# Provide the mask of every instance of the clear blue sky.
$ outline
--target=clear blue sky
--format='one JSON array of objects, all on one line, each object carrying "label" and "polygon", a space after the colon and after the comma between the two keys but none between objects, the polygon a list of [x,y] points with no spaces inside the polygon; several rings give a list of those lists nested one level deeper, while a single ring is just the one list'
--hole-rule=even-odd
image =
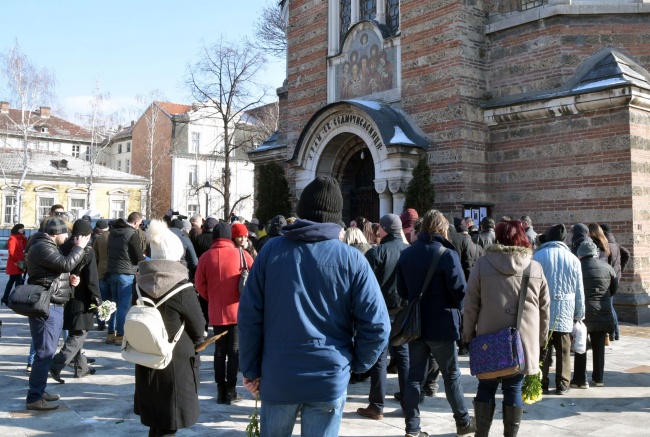
[{"label": "clear blue sky", "polygon": [[[166,100],[178,103],[192,103],[191,95],[183,84],[187,64],[194,62],[203,43],[210,44],[217,41],[222,33],[229,41],[237,41],[246,36],[251,37],[254,23],[262,6],[275,0],[210,0],[200,1],[142,0],[118,1],[66,0],[57,1],[45,0],[1,2],[0,51],[6,52],[17,38],[21,50],[36,66],[49,68],[54,71],[57,80],[56,91],[58,105],[70,121],[79,122],[75,115],[89,113],[88,104],[98,77],[101,82],[101,89],[110,93],[114,107],[133,107],[135,96],[157,88],[162,91]],[[269,65],[262,80],[274,89],[282,85],[284,78],[284,62],[269,56]]]}]

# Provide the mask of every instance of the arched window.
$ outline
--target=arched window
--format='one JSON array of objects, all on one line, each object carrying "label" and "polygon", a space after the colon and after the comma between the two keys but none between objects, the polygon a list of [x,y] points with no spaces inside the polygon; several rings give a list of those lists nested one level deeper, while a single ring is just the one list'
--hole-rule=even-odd
[{"label": "arched window", "polygon": [[386,0],[386,24],[390,31],[392,35],[397,34],[399,30],[400,18],[399,14],[400,14],[399,0]]},{"label": "arched window", "polygon": [[352,0],[340,0],[340,34],[339,41],[343,41],[345,35],[349,29],[351,24]]},{"label": "arched window", "polygon": [[360,6],[359,16],[360,20],[371,20],[375,19],[377,10],[377,0],[359,0]]}]

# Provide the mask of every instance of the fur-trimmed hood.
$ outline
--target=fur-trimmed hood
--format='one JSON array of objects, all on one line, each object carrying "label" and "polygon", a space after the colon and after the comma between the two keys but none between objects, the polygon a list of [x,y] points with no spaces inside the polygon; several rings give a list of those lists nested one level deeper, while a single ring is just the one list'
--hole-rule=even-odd
[{"label": "fur-trimmed hood", "polygon": [[493,244],[485,249],[485,256],[492,266],[500,272],[507,275],[513,275],[522,269],[528,266],[532,257],[532,249],[516,246],[506,246],[499,244]]}]

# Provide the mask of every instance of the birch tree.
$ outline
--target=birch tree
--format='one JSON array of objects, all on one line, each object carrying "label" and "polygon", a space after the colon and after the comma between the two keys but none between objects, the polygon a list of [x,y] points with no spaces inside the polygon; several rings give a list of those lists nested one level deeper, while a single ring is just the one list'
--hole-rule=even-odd
[{"label": "birch tree", "polygon": [[30,134],[34,132],[34,128],[40,117],[34,117],[34,113],[39,107],[49,105],[54,99],[54,87],[56,82],[54,74],[50,69],[36,67],[25,54],[21,52],[17,42],[10,49],[0,55],[0,74],[4,82],[4,87],[2,95],[7,96],[10,103],[21,111],[20,119],[16,120],[7,116],[8,128],[18,130],[22,137],[22,146],[20,150],[23,163],[23,168],[18,183],[14,185],[16,203],[18,210],[15,218],[15,222],[21,222],[23,209],[22,194],[22,185],[27,175],[29,159],[28,148]]},{"label": "birch tree", "polygon": [[231,199],[231,185],[232,178],[231,163],[232,158],[252,147],[249,141],[240,141],[239,133],[242,128],[242,118],[248,110],[262,105],[269,91],[258,82],[258,76],[264,68],[266,60],[262,52],[257,49],[247,40],[238,44],[229,43],[223,37],[215,44],[202,47],[198,62],[188,65],[187,85],[195,100],[204,104],[207,118],[217,119],[223,130],[218,141],[219,145],[215,147],[214,154],[223,158],[223,173],[214,186],[223,197],[224,202],[224,221],[238,204],[251,196],[249,195]]}]

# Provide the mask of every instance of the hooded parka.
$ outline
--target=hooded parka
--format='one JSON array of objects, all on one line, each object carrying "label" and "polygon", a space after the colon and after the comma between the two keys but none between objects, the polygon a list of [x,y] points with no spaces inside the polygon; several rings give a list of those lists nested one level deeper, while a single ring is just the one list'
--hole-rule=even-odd
[{"label": "hooded parka", "polygon": [[510,326],[515,327],[523,272],[530,265],[530,276],[519,329],[524,349],[525,367],[519,372],[527,375],[539,373],[539,347],[544,345],[549,327],[549,307],[550,301],[546,278],[540,264],[532,259],[532,250],[522,247],[494,244],[486,249],[486,255],[480,258],[470,273],[466,291],[463,330],[464,341],[469,342],[476,336],[496,333]]},{"label": "hooded parka", "polygon": [[[189,427],[196,423],[200,414],[198,395],[200,360],[194,349],[203,336],[205,322],[195,291],[191,286],[174,295],[159,307],[170,339],[171,340],[185,322],[184,331],[174,349],[171,362],[167,367],[158,370],[135,364],[134,413],[140,415],[142,425],[168,430],[175,430]],[[165,260],[149,260],[139,263],[139,272],[136,278],[137,284],[144,296],[157,302],[169,292],[187,282],[188,269],[178,262]]]}]

